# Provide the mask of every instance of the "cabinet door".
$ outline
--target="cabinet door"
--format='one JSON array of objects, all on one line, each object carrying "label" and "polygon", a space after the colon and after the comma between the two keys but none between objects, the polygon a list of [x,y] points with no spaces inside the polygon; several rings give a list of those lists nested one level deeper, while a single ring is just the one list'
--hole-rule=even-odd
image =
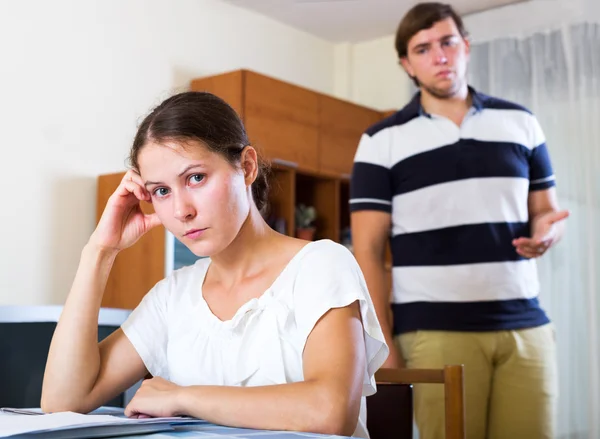
[{"label": "cabinet door", "polygon": [[242,94],[243,74],[242,70],[235,71],[204,78],[198,78],[191,81],[191,91],[199,91],[208,92],[216,95],[227,102],[237,112],[239,116],[243,118],[243,98]]},{"label": "cabinet door", "polygon": [[347,175],[351,173],[354,156],[360,139],[364,131],[382,118],[380,112],[327,96],[320,96],[319,164],[319,171],[327,173],[333,173],[339,175]]},{"label": "cabinet door", "polygon": [[[163,226],[158,226],[147,233],[131,247],[120,252],[116,258],[109,276],[102,300],[102,307],[130,309],[135,308],[147,292],[160,280],[164,277],[165,255],[165,230]],[[110,196],[118,186],[125,172],[113,174],[103,175],[98,178],[97,203],[97,221],[99,220]],[[142,210],[146,213],[150,213],[154,210],[150,204],[142,202]]]},{"label": "cabinet door", "polygon": [[285,162],[289,165],[311,171],[318,171],[318,97],[317,93],[280,81],[251,72],[245,71],[244,99],[244,117],[247,130],[251,141],[267,158],[276,161]]}]

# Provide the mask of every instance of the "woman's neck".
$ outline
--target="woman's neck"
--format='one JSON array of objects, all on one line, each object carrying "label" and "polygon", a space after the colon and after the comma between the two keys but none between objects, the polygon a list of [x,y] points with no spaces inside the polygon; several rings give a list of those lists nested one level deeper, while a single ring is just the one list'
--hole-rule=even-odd
[{"label": "woman's neck", "polygon": [[218,254],[211,257],[211,266],[212,274],[223,280],[227,279],[227,283],[235,284],[242,279],[256,272],[263,271],[266,258],[259,256],[265,252],[271,253],[273,250],[273,242],[280,236],[265,221],[258,210],[253,205],[238,234],[228,247]]}]

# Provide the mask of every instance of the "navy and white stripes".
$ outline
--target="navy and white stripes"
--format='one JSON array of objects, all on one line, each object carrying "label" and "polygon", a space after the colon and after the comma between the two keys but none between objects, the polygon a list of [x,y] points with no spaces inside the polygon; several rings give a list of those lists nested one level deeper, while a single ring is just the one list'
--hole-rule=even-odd
[{"label": "navy and white stripes", "polygon": [[532,327],[548,322],[537,301],[539,290],[535,262],[519,257],[511,243],[514,238],[529,235],[528,194],[532,191],[546,189],[555,184],[543,133],[535,117],[521,106],[480,94],[471,89],[474,106],[459,128],[448,119],[426,114],[421,108],[418,94],[404,109],[369,129],[363,136],[356,154],[351,184],[350,211],[375,210],[392,213],[393,296],[396,333],[419,329],[474,330],[478,331]]}]

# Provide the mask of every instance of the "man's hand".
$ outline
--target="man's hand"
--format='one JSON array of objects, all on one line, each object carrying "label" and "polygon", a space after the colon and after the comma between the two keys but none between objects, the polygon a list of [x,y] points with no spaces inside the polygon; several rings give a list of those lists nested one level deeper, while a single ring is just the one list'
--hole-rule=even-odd
[{"label": "man's hand", "polygon": [[389,351],[389,355],[386,360],[380,368],[405,368],[405,363],[401,353],[393,342],[388,342]]},{"label": "man's hand", "polygon": [[540,215],[533,220],[532,229],[532,238],[527,238],[523,237],[514,239],[512,243],[516,248],[517,253],[522,256],[528,258],[535,258],[543,255],[554,243],[557,237],[557,224],[569,217],[569,213],[566,209],[559,211],[553,211]]}]

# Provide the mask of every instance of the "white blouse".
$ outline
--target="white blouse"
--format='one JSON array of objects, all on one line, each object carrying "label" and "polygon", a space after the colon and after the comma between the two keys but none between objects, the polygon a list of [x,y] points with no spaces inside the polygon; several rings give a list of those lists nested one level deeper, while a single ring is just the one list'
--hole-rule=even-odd
[{"label": "white blouse", "polygon": [[306,341],[316,323],[329,309],[347,306],[359,300],[366,354],[361,406],[358,424],[353,436],[367,438],[365,397],[377,392],[373,373],[383,364],[389,352],[361,271],[352,254],[344,247],[329,240],[322,240],[306,244],[292,259],[269,288],[258,298],[254,298],[240,307],[231,320],[222,321],[212,313],[202,295],[202,287],[207,270],[211,262],[208,258],[198,260],[194,265],[182,268],[156,284],[121,327],[137,351],[149,372],[182,386],[195,385],[257,386],[304,381],[302,356]]}]

